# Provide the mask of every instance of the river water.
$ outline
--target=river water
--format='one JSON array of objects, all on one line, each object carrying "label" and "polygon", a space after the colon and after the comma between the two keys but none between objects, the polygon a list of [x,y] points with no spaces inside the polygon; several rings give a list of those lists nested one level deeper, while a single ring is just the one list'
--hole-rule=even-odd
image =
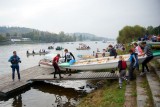
[{"label": "river water", "polygon": [[[0,107],[24,107],[22,106],[29,107],[57,107],[59,104],[64,107],[75,107],[76,105],[79,101],[82,96],[82,91],[77,91],[79,86],[85,86],[87,83],[86,79],[81,81],[62,81],[59,83],[52,82],[42,83],[37,83],[34,85],[29,89],[12,96],[9,98],[4,99],[0,99]],[[13,51],[17,51],[17,55],[21,58],[22,63],[20,63],[20,70],[22,70],[38,65],[39,60],[43,58],[44,56],[45,55],[26,56],[26,52],[28,49],[31,53],[33,49],[35,52],[39,52],[40,49],[45,49],[46,51],[50,51],[50,53],[59,53],[64,56],[64,51],[48,50],[48,46],[55,46],[53,47],[61,46],[68,49],[69,51],[73,53],[76,58],[76,60],[78,60],[77,55],[86,54],[91,54],[99,48],[100,51],[105,48],[110,44],[114,45],[116,43],[114,42],[102,43],[101,41],[95,42],[87,41],[82,43],[86,44],[92,48],[89,50],[81,50],[77,51],[76,48],[78,48],[80,42],[61,43],[57,43],[53,45],[52,43],[30,44],[18,44],[6,45],[0,46],[0,76],[10,73],[11,73],[10,62],[9,64],[8,60],[12,54]],[[85,88],[85,92],[86,91],[90,92],[92,90],[90,89]]]}]

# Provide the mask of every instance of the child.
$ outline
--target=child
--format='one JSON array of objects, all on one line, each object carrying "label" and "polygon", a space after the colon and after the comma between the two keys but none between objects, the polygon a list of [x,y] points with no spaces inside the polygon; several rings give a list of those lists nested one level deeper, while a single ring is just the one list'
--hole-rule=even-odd
[{"label": "child", "polygon": [[62,77],[60,72],[61,72],[59,67],[58,64],[60,56],[60,54],[57,54],[57,56],[53,58],[53,60],[52,65],[53,65],[55,70],[54,74],[54,78],[58,78],[56,76],[57,71],[59,74],[59,78],[64,78]]},{"label": "child", "polygon": [[137,56],[133,51],[131,48],[129,51],[130,55],[130,59],[129,57],[130,62],[129,71],[129,79],[132,80],[134,79],[133,74],[134,70],[136,67],[138,63],[138,59],[136,58]]},{"label": "child", "polygon": [[128,84],[128,81],[126,77],[126,70],[127,66],[126,61],[124,61],[122,56],[119,56],[118,66],[119,72],[119,86],[121,90],[122,86],[122,83],[123,79],[127,81]]}]

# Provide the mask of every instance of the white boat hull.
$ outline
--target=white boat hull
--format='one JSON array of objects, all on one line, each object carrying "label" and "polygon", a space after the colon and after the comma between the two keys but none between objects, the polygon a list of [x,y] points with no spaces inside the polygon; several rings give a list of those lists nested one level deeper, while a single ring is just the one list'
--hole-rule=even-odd
[{"label": "white boat hull", "polygon": [[[78,70],[97,70],[106,69],[113,68],[117,68],[118,64],[118,61],[112,61],[114,62],[110,62],[98,64],[93,64],[79,65],[72,65],[68,67],[63,67],[66,68]],[[146,57],[142,57],[140,58],[139,59],[139,64],[143,63],[142,62],[145,58]],[[127,65],[131,64],[130,63],[128,59],[127,61]],[[154,59],[160,58],[160,56],[157,56],[153,58],[156,58]]]}]

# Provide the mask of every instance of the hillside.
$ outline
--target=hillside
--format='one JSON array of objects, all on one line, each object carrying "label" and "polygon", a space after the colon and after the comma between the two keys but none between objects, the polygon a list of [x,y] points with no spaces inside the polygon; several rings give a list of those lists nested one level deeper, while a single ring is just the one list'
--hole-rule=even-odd
[{"label": "hillside", "polygon": [[63,31],[58,34],[54,33],[51,33],[46,31],[42,31],[30,28],[20,27],[8,27],[2,26],[4,27],[0,27],[0,41],[11,40],[9,39],[20,38],[18,39],[23,38],[29,38],[33,41],[40,42],[65,42],[82,41],[88,40],[95,41],[104,40],[108,40],[108,39],[103,37],[99,37],[93,34],[85,33],[64,33]]}]

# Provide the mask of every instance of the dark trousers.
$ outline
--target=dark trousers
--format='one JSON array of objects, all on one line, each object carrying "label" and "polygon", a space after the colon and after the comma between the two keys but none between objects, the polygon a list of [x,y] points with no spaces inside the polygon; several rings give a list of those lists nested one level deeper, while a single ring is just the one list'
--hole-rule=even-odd
[{"label": "dark trousers", "polygon": [[146,68],[149,73],[149,69],[147,65],[148,62],[153,59],[153,56],[148,56],[150,57],[146,57],[144,61],[142,63],[142,72],[144,72],[144,67],[146,67]]},{"label": "dark trousers", "polygon": [[16,69],[18,76],[19,81],[20,79],[20,77],[19,66],[12,66],[12,80],[14,80],[15,76],[15,71]]},{"label": "dark trousers", "polygon": [[60,76],[61,78],[60,69],[57,63],[54,63],[53,65],[55,70],[54,75],[55,78],[57,73],[59,74],[59,78]]},{"label": "dark trousers", "polygon": [[[66,73],[71,73],[71,69],[66,68]],[[67,62],[69,63],[71,59],[68,59]]]},{"label": "dark trousers", "polygon": [[134,79],[133,73],[135,69],[133,66],[133,64],[130,64],[129,69],[129,79],[132,80]]}]

